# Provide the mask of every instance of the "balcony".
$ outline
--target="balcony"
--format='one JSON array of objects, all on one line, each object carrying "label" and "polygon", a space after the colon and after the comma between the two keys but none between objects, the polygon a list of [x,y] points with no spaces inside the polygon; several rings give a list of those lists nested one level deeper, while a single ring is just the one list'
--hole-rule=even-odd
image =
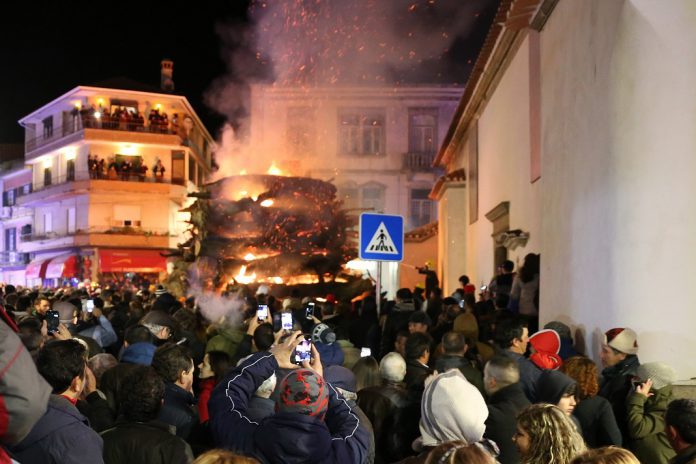
[{"label": "balcony", "polygon": [[431,171],[434,169],[432,165],[435,157],[435,153],[426,153],[411,152],[403,154],[402,169],[413,171]]},{"label": "balcony", "polygon": [[4,220],[7,221],[26,217],[33,216],[33,212],[31,209],[19,206],[4,206],[0,208],[0,220]]},{"label": "balcony", "polygon": [[113,121],[103,118],[88,117],[75,119],[73,123],[69,123],[44,131],[42,135],[25,140],[25,151],[27,155],[27,159],[31,159],[64,145],[84,139],[93,139],[123,142],[171,145],[180,145],[186,136],[180,127],[171,125],[153,124],[147,124],[133,120],[129,121]]},{"label": "balcony", "polygon": [[91,227],[86,230],[77,230],[71,233],[58,233],[54,232],[28,235],[22,237],[22,250],[33,252],[49,248],[66,247],[105,247],[159,248],[163,249],[170,248],[170,238],[178,237],[167,229],[150,228],[146,229],[131,227]]},{"label": "balcony", "polygon": [[23,266],[29,263],[29,254],[21,252],[13,251],[5,251],[0,253],[0,267],[6,267]]}]

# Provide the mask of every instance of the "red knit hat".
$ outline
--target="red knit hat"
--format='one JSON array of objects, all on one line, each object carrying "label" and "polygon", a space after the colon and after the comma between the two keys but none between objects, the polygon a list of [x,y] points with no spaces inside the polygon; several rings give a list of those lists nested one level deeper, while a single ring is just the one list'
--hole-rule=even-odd
[{"label": "red knit hat", "polygon": [[545,329],[536,333],[529,338],[529,342],[536,352],[530,356],[530,360],[535,364],[542,369],[557,369],[562,365],[562,360],[558,355],[560,348],[560,337],[556,331],[551,329]]}]

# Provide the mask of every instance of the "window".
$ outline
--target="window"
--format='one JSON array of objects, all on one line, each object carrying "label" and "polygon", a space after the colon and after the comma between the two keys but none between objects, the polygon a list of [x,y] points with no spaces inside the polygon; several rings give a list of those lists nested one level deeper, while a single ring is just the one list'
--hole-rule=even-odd
[{"label": "window", "polygon": [[410,212],[410,216],[411,226],[415,228],[430,223],[432,219],[433,202],[428,198],[430,191],[429,189],[411,189]]},{"label": "window", "polygon": [[53,232],[52,221],[52,213],[48,212],[50,213],[44,213],[43,218],[44,216],[44,233],[47,234]]},{"label": "window", "polygon": [[362,187],[362,196],[361,207],[372,210],[376,212],[382,212],[384,209],[384,196],[385,188],[381,184],[373,183],[368,183]]},{"label": "window", "polygon": [[43,128],[43,137],[44,139],[48,139],[52,137],[53,135],[53,116],[50,116],[42,120]]},{"label": "window", "polygon": [[289,107],[287,114],[287,130],[286,137],[289,154],[296,157],[305,156],[314,152],[315,127],[314,114],[312,107]]},{"label": "window", "polygon": [[73,208],[68,208],[67,211],[67,230],[68,234],[72,234],[76,232],[76,210],[73,206]]},{"label": "window", "polygon": [[11,228],[9,229],[5,229],[5,251],[16,251],[16,228]]},{"label": "window", "polygon": [[14,206],[15,204],[15,197],[16,193],[15,189],[14,189],[3,192],[3,197],[2,206]]},{"label": "window", "polygon": [[344,209],[355,209],[360,207],[360,191],[355,183],[350,182],[340,186],[338,189],[337,196],[338,200],[342,201]]},{"label": "window", "polygon": [[409,153],[434,154],[437,149],[437,130],[438,108],[413,108],[409,110]]},{"label": "window", "polygon": [[45,169],[44,167],[44,186],[50,186],[52,183],[52,174],[51,169],[50,167],[46,167]]},{"label": "window", "polygon": [[73,159],[67,161],[66,176],[66,181],[74,181],[75,179],[75,160]]},{"label": "window", "polygon": [[188,179],[190,182],[195,184],[196,180],[196,164],[195,160],[193,156],[189,155],[188,160]]},{"label": "window", "polygon": [[340,112],[339,121],[339,149],[341,154],[362,155],[381,155],[385,154],[385,113],[384,109],[371,109],[363,110],[347,109]]},{"label": "window", "polygon": [[185,155],[184,151],[172,151],[171,170],[171,181],[173,184],[184,185],[185,181]]},{"label": "window", "polygon": [[28,184],[26,184],[21,187],[21,195],[26,195],[31,193],[32,191],[32,184],[30,183]]}]

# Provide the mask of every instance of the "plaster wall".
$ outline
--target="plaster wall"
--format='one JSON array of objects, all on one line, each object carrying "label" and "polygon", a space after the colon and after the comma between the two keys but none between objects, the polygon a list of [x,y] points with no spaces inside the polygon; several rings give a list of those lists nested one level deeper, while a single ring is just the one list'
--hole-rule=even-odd
[{"label": "plaster wall", "polygon": [[664,2],[649,0],[590,0],[581,2],[566,0],[559,2],[541,34],[542,100],[542,260],[541,323],[558,318],[579,327],[580,343],[586,345],[587,353],[597,360],[603,332],[612,327],[630,327],[638,332],[640,361],[663,361],[674,365],[681,379],[696,376],[696,358],[688,355],[693,352],[696,294],[689,291],[693,286],[692,262],[696,261],[696,135],[696,86],[696,3],[687,0]]}]

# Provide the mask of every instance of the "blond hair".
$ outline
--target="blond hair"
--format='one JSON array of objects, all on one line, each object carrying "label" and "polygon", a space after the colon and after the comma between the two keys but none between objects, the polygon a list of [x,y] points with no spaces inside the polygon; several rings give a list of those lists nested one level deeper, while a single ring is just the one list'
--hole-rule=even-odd
[{"label": "blond hair", "polygon": [[201,454],[192,464],[261,464],[256,459],[235,454],[229,451],[221,449],[214,449]]},{"label": "blond hair", "polygon": [[571,464],[640,464],[640,462],[633,453],[628,450],[614,446],[608,446],[606,447],[590,450],[589,450],[575,458]]},{"label": "blond hair", "polygon": [[571,419],[560,409],[554,405],[541,403],[529,406],[518,415],[517,426],[526,431],[530,438],[529,448],[526,455],[522,457],[523,464],[569,464],[575,456],[586,450],[584,441]]}]

